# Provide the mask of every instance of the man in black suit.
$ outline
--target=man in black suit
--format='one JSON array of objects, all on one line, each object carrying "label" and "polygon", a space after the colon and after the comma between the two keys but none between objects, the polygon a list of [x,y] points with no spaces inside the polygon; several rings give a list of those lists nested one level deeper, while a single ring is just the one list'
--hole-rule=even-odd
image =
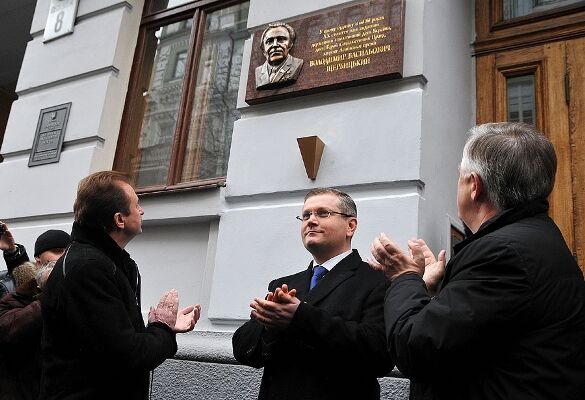
[{"label": "man in black suit", "polygon": [[376,378],[384,376],[392,369],[393,364],[386,350],[384,330],[383,303],[388,281],[380,271],[373,271],[361,258],[357,251],[351,249],[351,240],[357,228],[357,208],[350,196],[335,189],[314,189],[306,195],[301,217],[301,237],[304,245],[314,258],[307,269],[293,275],[274,280],[269,284],[267,297],[252,300],[251,319],[237,330],[233,337],[233,349],[236,359],[242,363],[257,368],[265,367],[258,399],[380,399],[380,388]]}]

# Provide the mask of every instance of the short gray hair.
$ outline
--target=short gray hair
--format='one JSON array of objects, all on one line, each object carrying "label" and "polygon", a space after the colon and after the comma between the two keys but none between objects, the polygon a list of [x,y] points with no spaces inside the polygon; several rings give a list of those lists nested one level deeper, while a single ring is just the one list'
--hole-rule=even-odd
[{"label": "short gray hair", "polygon": [[538,130],[534,126],[523,123],[488,123],[473,127],[468,132],[470,136],[465,145],[460,169],[462,174],[468,175],[472,172],[478,173],[485,187],[489,201],[500,211],[537,199],[546,199],[551,192],[554,185],[557,161],[554,149],[550,141]]},{"label": "short gray hair", "polygon": [[334,188],[317,188],[313,189],[306,194],[304,200],[305,201],[311,197],[324,194],[330,194],[335,195],[338,199],[338,206],[341,212],[345,214],[350,215],[357,218],[357,207],[355,203],[351,197],[346,193]]}]

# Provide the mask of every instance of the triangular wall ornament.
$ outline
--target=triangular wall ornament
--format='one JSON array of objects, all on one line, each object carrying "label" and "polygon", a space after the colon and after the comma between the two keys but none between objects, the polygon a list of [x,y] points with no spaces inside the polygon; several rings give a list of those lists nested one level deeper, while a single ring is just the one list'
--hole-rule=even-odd
[{"label": "triangular wall ornament", "polygon": [[308,178],[312,180],[316,179],[317,173],[319,169],[321,158],[325,145],[318,136],[306,136],[308,137],[297,138],[297,140],[301,154]]}]

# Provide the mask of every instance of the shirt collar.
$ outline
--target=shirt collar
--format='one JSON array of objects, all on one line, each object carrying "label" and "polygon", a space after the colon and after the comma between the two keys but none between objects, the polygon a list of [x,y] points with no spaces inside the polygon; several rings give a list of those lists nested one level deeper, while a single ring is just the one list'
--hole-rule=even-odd
[{"label": "shirt collar", "polygon": [[321,264],[318,264],[314,259],[313,262],[313,266],[320,265],[329,271],[330,271],[342,260],[350,254],[353,253],[351,249],[338,255],[333,257],[325,262]]}]

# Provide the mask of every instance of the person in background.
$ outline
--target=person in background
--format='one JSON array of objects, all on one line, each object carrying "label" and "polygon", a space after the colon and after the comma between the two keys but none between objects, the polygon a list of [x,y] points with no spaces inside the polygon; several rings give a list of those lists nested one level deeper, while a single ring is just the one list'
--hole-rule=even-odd
[{"label": "person in background", "polygon": [[90,175],[80,181],[74,206],[75,219],[72,230],[72,242],[65,254],[57,263],[43,288],[42,311],[44,329],[42,339],[42,372],[40,394],[41,400],[66,399],[106,399],[147,400],[149,396],[149,372],[177,352],[176,333],[192,331],[200,315],[200,305],[191,306],[179,311],[178,291],[172,290],[165,293],[156,307],[150,309],[146,327],[141,312],[140,289],[141,285],[138,267],[125,249],[128,243],[142,232],[142,216],[144,212],[137,196],[127,177],[115,171],[101,171]]},{"label": "person in background", "polygon": [[447,264],[444,278],[435,297],[429,293],[422,276],[425,262],[444,266],[446,256],[441,252],[437,261],[432,254],[425,255],[418,239],[409,242],[412,257],[403,253],[386,235],[382,234],[373,242],[371,266],[383,270],[392,283],[386,294],[384,309],[388,348],[400,371],[412,381],[411,394],[414,399],[548,399],[581,400],[585,398],[585,284],[582,273],[555,223],[548,215],[548,197],[553,189],[557,162],[554,148],[548,139],[533,126],[520,123],[492,123],[473,127],[463,151],[458,182],[457,203],[460,217],[473,234],[455,246],[455,254]]},{"label": "person in background", "polygon": [[56,261],[53,260],[39,268],[36,263],[28,261],[14,268],[12,272],[16,285],[16,290],[0,299],[0,398],[10,400],[37,400],[39,393],[39,386],[41,374],[41,365],[40,348],[42,329],[41,307],[39,299],[40,291],[49,275]]},{"label": "person in background", "polygon": [[[12,270],[30,259],[24,246],[15,242],[14,238],[6,223],[0,221],[0,250],[2,250],[7,267],[7,271],[0,280],[0,300],[4,294],[14,290],[14,281],[12,277]],[[45,265],[50,261],[57,260],[64,252],[71,241],[70,235],[64,231],[51,229],[44,232],[35,240],[34,254],[35,262],[38,267]]]}]

